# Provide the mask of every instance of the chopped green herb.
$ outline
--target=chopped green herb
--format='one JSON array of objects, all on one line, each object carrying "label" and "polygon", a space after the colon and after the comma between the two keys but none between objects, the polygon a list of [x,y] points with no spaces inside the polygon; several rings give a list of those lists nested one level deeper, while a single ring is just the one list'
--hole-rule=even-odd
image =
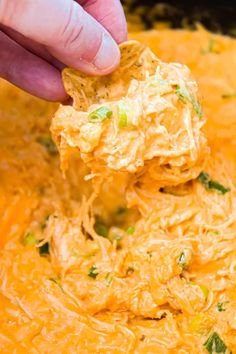
[{"label": "chopped green herb", "polygon": [[230,191],[230,188],[226,187],[223,186],[223,185],[216,181],[212,180],[211,179],[208,173],[203,171],[203,173],[202,171],[198,177],[198,181],[208,190],[216,190],[223,195]]},{"label": "chopped green herb", "polygon": [[58,285],[58,286],[63,293],[64,291],[64,290],[61,284],[61,282],[59,278],[49,278],[49,280],[57,285]]},{"label": "chopped green herb", "polygon": [[200,284],[202,285],[199,285],[200,289],[201,289],[203,294],[206,300],[207,298],[209,293],[209,289],[204,285]]},{"label": "chopped green herb", "polygon": [[199,102],[193,99],[192,104],[195,111],[200,118],[202,117],[202,108]]},{"label": "chopped green herb", "polygon": [[128,123],[127,110],[124,103],[120,102],[118,106],[118,124],[119,128],[123,128],[127,127]]},{"label": "chopped green herb", "polygon": [[187,269],[190,264],[190,263],[192,259],[192,250],[187,248],[184,248],[180,254],[177,262],[179,266],[180,266],[184,269]]},{"label": "chopped green herb", "polygon": [[134,273],[134,268],[131,266],[130,265],[127,269],[126,274],[129,275]]},{"label": "chopped green herb", "polygon": [[[24,246],[25,245],[35,245],[35,246],[43,240],[38,240],[33,232],[30,232],[26,234],[22,242]],[[47,241],[45,244],[39,247],[38,247],[40,255],[42,256],[50,254],[49,253],[49,244]]]},{"label": "chopped green herb", "polygon": [[230,353],[230,351],[227,347],[226,345],[220,337],[217,332],[213,332],[207,340],[203,345],[206,350],[210,353],[212,354],[215,353],[219,353],[223,354]]},{"label": "chopped green herb", "polygon": [[186,86],[182,87],[179,85],[177,85],[175,91],[175,92],[183,102],[186,102],[187,99],[189,101],[190,99],[188,89],[187,91],[185,87]]},{"label": "chopped green herb", "polygon": [[135,234],[134,233],[135,231],[135,227],[133,226],[129,226],[126,231],[129,235]]},{"label": "chopped green herb", "polygon": [[110,285],[113,280],[113,276],[112,278],[111,272],[108,272],[105,277],[105,280],[107,287],[110,286]]},{"label": "chopped green herb", "polygon": [[46,243],[39,247],[39,252],[41,256],[44,256],[49,254],[49,244],[47,241]]},{"label": "chopped green herb", "polygon": [[23,239],[22,242],[24,246],[29,245],[35,245],[39,242],[36,237],[34,233],[32,232],[30,232],[26,234]]},{"label": "chopped green herb", "polygon": [[187,267],[186,266],[186,256],[184,251],[182,251],[180,255],[178,260],[178,264],[183,268]]},{"label": "chopped green herb", "polygon": [[124,214],[127,210],[127,208],[123,207],[118,207],[116,211],[116,215],[120,215]]},{"label": "chopped green herb", "polygon": [[205,299],[207,299],[209,293],[209,289],[204,285],[202,284],[198,284],[194,282],[190,282],[190,285],[194,286],[198,286],[201,290],[203,294]]},{"label": "chopped green herb", "polygon": [[209,174],[206,172],[201,172],[199,176],[198,175],[198,179],[204,186],[206,185],[207,187],[210,179],[210,178]]},{"label": "chopped green herb", "polygon": [[224,194],[230,191],[230,188],[226,187],[225,187],[218,182],[216,181],[209,181],[208,189],[209,187],[209,189],[213,189],[217,190],[222,194]]},{"label": "chopped green herb", "polygon": [[200,118],[202,115],[202,109],[200,104],[189,91],[185,84],[181,85],[183,86],[177,85],[175,91],[181,101],[185,103],[189,102],[192,106],[194,110]]},{"label": "chopped green herb", "polygon": [[236,92],[231,92],[233,93],[224,94],[223,93],[221,97],[224,99],[235,98],[236,96]]},{"label": "chopped green herb", "polygon": [[226,311],[225,305],[230,302],[228,301],[224,301],[226,302],[219,302],[217,305],[217,310],[218,312],[222,312]]},{"label": "chopped green herb", "polygon": [[112,110],[108,107],[104,106],[95,110],[88,115],[89,121],[95,123],[99,122],[103,122],[105,119],[113,117],[112,116]]},{"label": "chopped green herb", "polygon": [[58,152],[57,148],[55,144],[50,136],[41,136],[36,139],[36,140],[38,143],[45,147],[45,148],[51,156],[58,154]]},{"label": "chopped green herb", "polygon": [[97,267],[93,265],[94,266],[91,266],[90,270],[89,268],[88,276],[95,279],[96,278],[98,274]]},{"label": "chopped green herb", "polygon": [[107,238],[108,236],[108,234],[109,230],[107,226],[101,222],[97,221],[94,226],[94,228],[97,234],[103,237]]}]

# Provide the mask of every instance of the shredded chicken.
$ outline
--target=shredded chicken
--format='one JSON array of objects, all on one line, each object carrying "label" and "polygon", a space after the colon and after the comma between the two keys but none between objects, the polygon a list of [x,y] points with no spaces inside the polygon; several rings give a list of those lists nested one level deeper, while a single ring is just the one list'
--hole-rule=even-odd
[{"label": "shredded chicken", "polygon": [[[121,44],[121,66],[117,71],[123,77],[116,83],[117,73],[112,74],[107,77],[94,79],[88,78],[88,83],[84,83],[83,88],[77,88],[85,76],[70,69],[65,69],[64,78],[66,87],[74,99],[74,108],[70,106],[60,106],[54,117],[51,128],[52,134],[60,152],[63,171],[67,168],[69,156],[75,151],[79,152],[81,158],[90,169],[92,174],[105,176],[111,172],[117,171],[142,174],[146,170],[148,175],[153,179],[158,181],[160,186],[175,185],[197,177],[201,171],[201,164],[203,159],[207,154],[206,140],[201,130],[205,121],[202,116],[201,107],[198,99],[196,82],[191,79],[189,69],[185,66],[174,63],[169,64],[159,61],[149,49],[133,41]],[[105,108],[110,112],[111,117],[93,121],[92,113]],[[127,57],[127,52],[136,50],[140,53],[138,58]],[[81,96],[87,98],[86,104],[80,106]],[[123,67],[128,65],[129,75],[125,73]],[[81,94],[78,98],[78,90],[81,90]],[[86,108],[87,112],[79,111]]]},{"label": "shredded chicken", "polygon": [[[236,61],[236,43],[233,39],[211,34],[201,28],[194,32],[169,30],[144,32],[132,34],[132,38],[147,44],[161,60],[136,41],[121,47],[122,59],[120,69],[111,76],[103,78],[91,78],[67,68],[63,74],[67,90],[74,100],[73,107],[50,104],[32,97],[3,81],[0,82],[0,238],[0,353],[153,353],[178,354],[183,353],[204,354],[217,352],[228,353],[236,351],[236,250],[235,241],[236,219],[236,142]],[[50,120],[57,108],[52,125],[52,132],[59,151],[59,155],[49,133]],[[104,106],[102,121],[91,113]],[[192,76],[186,66],[171,62],[186,63],[191,70]],[[65,176],[60,171],[60,158]],[[201,97],[197,96],[197,81]]]}]

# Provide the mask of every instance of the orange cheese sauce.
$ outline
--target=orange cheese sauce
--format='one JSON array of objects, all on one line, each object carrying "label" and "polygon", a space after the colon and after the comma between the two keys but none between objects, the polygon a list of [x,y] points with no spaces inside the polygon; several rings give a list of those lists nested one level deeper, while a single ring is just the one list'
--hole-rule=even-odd
[{"label": "orange cheese sauce", "polygon": [[[204,129],[211,151],[204,168],[214,180],[231,190],[223,195],[213,190],[208,190],[196,180],[160,191],[145,180],[128,191],[124,200],[123,180],[119,177],[103,189],[103,193],[94,199],[91,183],[83,178],[89,172],[77,155],[73,157],[65,179],[62,175],[59,166],[59,156],[55,151],[50,138],[49,126],[57,105],[44,102],[32,97],[3,81],[0,82],[0,282],[0,353],[208,353],[203,343],[216,331],[229,350],[236,352],[236,189],[236,40],[213,34],[201,29],[194,32],[183,30],[165,30],[133,33],[129,36],[148,45],[161,60],[184,63],[189,67],[199,86],[204,115],[208,119]],[[184,251],[185,264],[181,263],[180,256]],[[49,246],[49,250],[45,250],[45,244]]]}]

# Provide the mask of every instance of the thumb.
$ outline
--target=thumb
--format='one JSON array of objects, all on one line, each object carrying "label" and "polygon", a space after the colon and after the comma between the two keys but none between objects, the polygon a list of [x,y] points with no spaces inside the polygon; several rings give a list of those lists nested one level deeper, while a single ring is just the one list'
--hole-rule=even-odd
[{"label": "thumb", "polygon": [[1,23],[17,31],[25,36],[46,46],[50,53],[63,63],[72,67],[94,75],[106,74],[114,70],[119,63],[120,53],[117,45],[105,28],[86,12],[83,9],[78,3],[72,0],[10,0],[0,0],[0,23]]}]

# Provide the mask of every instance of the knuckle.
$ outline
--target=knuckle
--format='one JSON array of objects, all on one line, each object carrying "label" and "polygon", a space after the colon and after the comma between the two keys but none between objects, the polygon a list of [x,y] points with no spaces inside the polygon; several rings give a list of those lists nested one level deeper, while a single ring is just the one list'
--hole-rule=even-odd
[{"label": "knuckle", "polygon": [[0,23],[6,24],[4,23],[6,22],[8,17],[9,17],[9,13],[11,13],[11,10],[8,8],[11,8],[11,2],[9,1],[4,0],[0,1]]},{"label": "knuckle", "polygon": [[0,23],[7,25],[12,25],[10,24],[14,23],[15,18],[15,14],[18,13],[18,14],[24,12],[24,9],[26,5],[26,1],[24,0],[14,0],[16,1],[1,0],[0,3]]},{"label": "knuckle", "polygon": [[65,23],[59,35],[59,39],[64,47],[65,48],[69,50],[74,48],[74,46],[80,42],[81,33],[83,32],[84,24],[83,18],[84,14],[83,15],[83,10],[79,11],[75,3],[73,2],[70,7]]},{"label": "knuckle", "polygon": [[67,19],[60,35],[61,41],[60,41],[63,46],[64,50],[69,54],[76,56],[83,60],[87,61],[92,62],[95,58],[102,45],[102,31],[96,23],[82,8],[78,8],[78,4],[73,3],[67,17]]}]

